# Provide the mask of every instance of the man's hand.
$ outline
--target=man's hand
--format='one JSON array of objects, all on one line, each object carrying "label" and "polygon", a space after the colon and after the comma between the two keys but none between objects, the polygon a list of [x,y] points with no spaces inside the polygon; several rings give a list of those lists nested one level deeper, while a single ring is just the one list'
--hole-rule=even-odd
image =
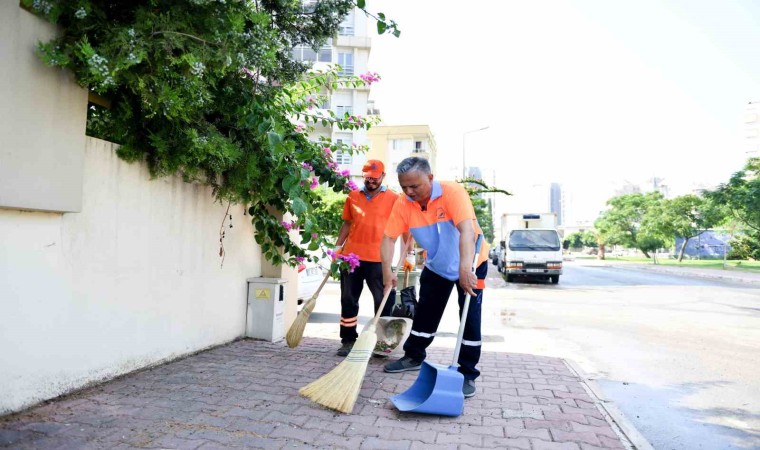
[{"label": "man's hand", "polygon": [[468,294],[474,297],[476,295],[474,291],[477,285],[477,278],[475,274],[470,270],[466,270],[460,269],[459,278],[459,283],[463,290]]},{"label": "man's hand", "polygon": [[390,276],[384,272],[383,275],[384,290],[386,291],[390,289],[393,289],[397,288],[398,283],[398,279],[395,273],[391,272]]}]

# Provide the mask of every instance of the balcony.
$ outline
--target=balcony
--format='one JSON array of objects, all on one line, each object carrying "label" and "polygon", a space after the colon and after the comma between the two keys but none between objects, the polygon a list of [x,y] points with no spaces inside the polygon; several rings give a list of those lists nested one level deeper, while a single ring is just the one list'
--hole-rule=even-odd
[{"label": "balcony", "polygon": [[358,36],[338,35],[334,42],[334,46],[339,47],[347,47],[365,49],[371,49],[371,39],[366,36]]}]

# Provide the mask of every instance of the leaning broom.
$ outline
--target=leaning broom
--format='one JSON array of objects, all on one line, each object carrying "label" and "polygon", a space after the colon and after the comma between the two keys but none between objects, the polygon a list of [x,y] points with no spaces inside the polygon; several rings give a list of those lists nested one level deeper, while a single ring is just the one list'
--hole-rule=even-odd
[{"label": "leaning broom", "polygon": [[349,354],[341,363],[328,373],[299,390],[300,394],[328,408],[345,413],[351,413],[353,409],[364,378],[370,356],[377,343],[376,325],[383,310],[391,290],[387,289],[384,293],[382,301],[372,321],[361,333]]},{"label": "leaning broom", "polygon": [[329,271],[328,271],[320,285],[316,291],[312,296],[305,304],[290,327],[286,335],[286,340],[288,347],[295,348],[301,342],[306,325],[311,314],[315,307],[317,298],[331,275]]}]

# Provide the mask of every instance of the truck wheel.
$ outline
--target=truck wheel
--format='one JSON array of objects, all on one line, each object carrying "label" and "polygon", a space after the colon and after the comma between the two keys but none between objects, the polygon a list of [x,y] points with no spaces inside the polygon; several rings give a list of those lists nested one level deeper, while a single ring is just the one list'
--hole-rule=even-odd
[{"label": "truck wheel", "polygon": [[514,282],[514,275],[508,274],[507,273],[506,280],[506,281],[510,283]]},{"label": "truck wheel", "polygon": [[550,275],[550,280],[552,284],[558,284],[559,280],[559,275]]}]

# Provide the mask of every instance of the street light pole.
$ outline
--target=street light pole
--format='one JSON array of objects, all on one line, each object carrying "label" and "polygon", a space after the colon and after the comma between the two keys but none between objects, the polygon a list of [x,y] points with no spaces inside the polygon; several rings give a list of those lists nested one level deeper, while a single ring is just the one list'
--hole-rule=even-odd
[{"label": "street light pole", "polygon": [[484,127],[464,132],[463,135],[462,158],[462,179],[466,179],[465,151],[465,144],[466,140],[465,139],[467,134],[485,130],[489,128],[491,126],[486,126]]}]

